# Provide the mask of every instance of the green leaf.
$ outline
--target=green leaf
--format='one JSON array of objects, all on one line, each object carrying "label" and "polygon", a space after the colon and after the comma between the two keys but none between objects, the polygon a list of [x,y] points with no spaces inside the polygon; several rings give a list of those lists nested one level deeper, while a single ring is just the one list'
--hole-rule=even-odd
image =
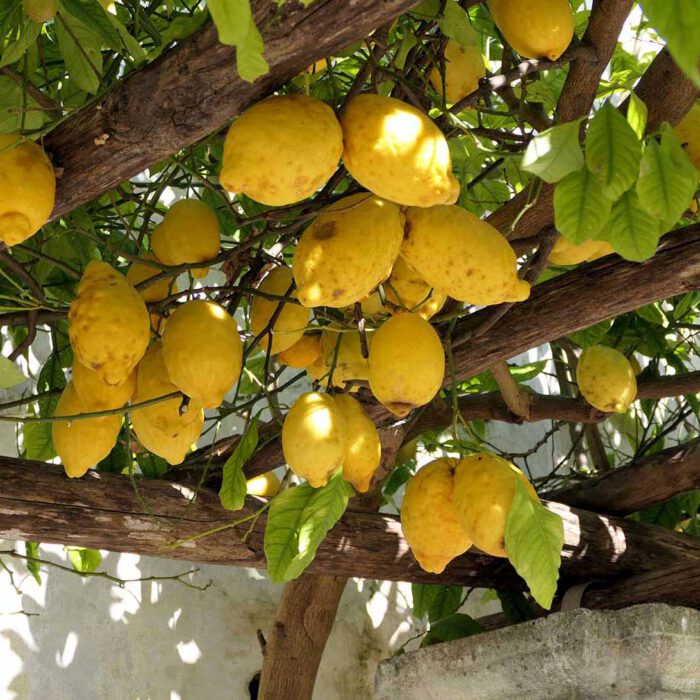
[{"label": "green leaf", "polygon": [[[74,17],[99,36],[106,45],[118,52],[122,52],[123,46],[119,32],[116,27],[114,22],[110,20],[111,15],[107,12],[97,0],[60,0],[60,6],[66,10]],[[115,17],[115,22],[120,22]]]},{"label": "green leaf", "polygon": [[588,169],[584,167],[578,172],[570,174],[557,184],[554,195],[555,224],[560,233],[573,243],[579,244],[597,236],[604,228],[610,215],[613,202],[603,192],[598,183]]},{"label": "green leaf", "polygon": [[106,472],[120,474],[128,474],[132,464],[132,454],[120,440],[114,446],[108,455],[97,464],[96,470],[100,472]]},{"label": "green leaf", "polygon": [[32,460],[45,461],[52,459],[56,456],[52,441],[51,423],[47,422],[25,422],[22,426],[23,443],[26,459]]},{"label": "green leaf", "polygon": [[639,262],[646,260],[653,256],[657,248],[661,233],[660,222],[651,216],[643,209],[638,196],[635,191],[628,191],[614,204],[608,225],[598,238],[608,240],[616,253],[628,260]]},{"label": "green leaf", "polygon": [[264,549],[270,577],[277,584],[297,578],[313,560],[317,549],[329,530],[333,527],[345,511],[352,489],[343,479],[340,469],[324,488],[314,489],[307,482],[279,493],[271,502],[264,538]]},{"label": "green leaf", "polygon": [[[37,392],[40,393],[57,390],[62,390],[66,385],[66,380],[61,363],[59,355],[53,353],[42,368],[37,379]],[[60,396],[56,395],[39,399],[39,415],[43,417],[53,416]]]},{"label": "green leaf", "polygon": [[523,593],[519,591],[504,590],[500,589],[496,591],[505,615],[509,622],[515,624],[534,619],[536,616],[529,602]]},{"label": "green leaf", "polygon": [[545,609],[550,609],[556,591],[564,539],[564,529],[561,517],[530,497],[520,479],[515,479],[515,491],[505,530],[505,547],[510,561],[518,573],[526,582],[534,599]]},{"label": "green leaf", "polygon": [[570,334],[568,338],[583,349],[587,348],[600,343],[609,330],[612,324],[611,320],[605,320],[585,329]]},{"label": "green leaf", "polygon": [[258,442],[257,418],[254,418],[247,428],[236,448],[223,467],[223,480],[219,495],[222,506],[227,509],[235,511],[243,508],[246,492],[246,478],[243,471],[243,467],[256,449]]},{"label": "green leaf", "polygon": [[55,26],[59,49],[61,55],[65,62],[67,70],[70,76],[81,89],[94,94],[99,90],[103,63],[101,51],[102,42],[99,36],[80,21],[65,11],[61,11],[57,17]]},{"label": "green leaf", "polygon": [[423,618],[426,614],[431,622],[439,620],[457,611],[462,600],[463,590],[462,586],[446,586],[430,584],[414,584],[412,586],[413,608],[416,617]]},{"label": "green leaf", "polygon": [[0,356],[0,388],[4,389],[19,385],[27,379],[16,363],[4,357]]},{"label": "green leaf", "polygon": [[642,154],[642,143],[631,126],[618,110],[608,102],[596,113],[590,124],[586,138],[586,164],[602,188],[604,195],[614,200],[630,188],[637,178]]},{"label": "green leaf", "polygon": [[700,59],[700,4],[695,0],[640,0],[643,9],[650,22],[667,44],[667,48],[677,64],[691,79],[700,88],[700,72],[697,67]]},{"label": "green leaf", "polygon": [[474,45],[478,43],[478,35],[471,25],[466,11],[460,7],[458,3],[454,0],[447,0],[440,24],[440,29],[444,35],[455,40],[460,44],[466,46]]},{"label": "green leaf", "polygon": [[522,163],[522,169],[532,173],[548,183],[556,183],[571,173],[580,170],[584,164],[584,159],[579,140],[580,119],[550,128],[531,140],[525,152]]},{"label": "green leaf", "polygon": [[0,133],[12,133],[23,129],[31,131],[40,129],[44,125],[45,115],[39,105],[29,94],[25,95],[22,86],[9,77],[0,76]]},{"label": "green leaf", "polygon": [[[39,562],[27,559],[25,563],[29,572],[32,576],[38,585],[41,585],[40,567]],[[39,543],[34,541],[24,541],[26,556],[35,559],[39,559]]]},{"label": "green leaf", "polygon": [[421,648],[470,636],[483,632],[483,628],[478,622],[468,615],[463,613],[455,613],[443,619],[431,626],[429,631],[421,642]]},{"label": "green leaf", "polygon": [[98,569],[102,562],[102,556],[99,551],[87,548],[79,547],[66,547],[68,556],[75,570],[82,573],[92,573]]},{"label": "green leaf", "polygon": [[627,120],[636,135],[639,139],[643,138],[646,130],[648,111],[646,104],[637,96],[635,92],[630,91],[630,100],[627,112]]},{"label": "green leaf", "polygon": [[217,29],[220,42],[227,45],[235,46],[238,72],[242,79],[251,82],[269,72],[269,66],[263,56],[264,44],[261,36],[252,18],[249,0],[208,0],[207,5]]},{"label": "green leaf", "polygon": [[654,303],[638,308],[635,312],[644,319],[656,325],[665,326],[667,325],[667,319],[659,303]]},{"label": "green leaf", "polygon": [[168,470],[168,463],[162,458],[151,453],[141,453],[137,455],[137,463],[142,474],[147,478],[162,479]]},{"label": "green leaf", "polygon": [[41,30],[42,24],[33,21],[28,18],[25,18],[21,27],[19,37],[3,51],[0,61],[0,68],[14,63],[20,59],[25,53],[36,41]]}]

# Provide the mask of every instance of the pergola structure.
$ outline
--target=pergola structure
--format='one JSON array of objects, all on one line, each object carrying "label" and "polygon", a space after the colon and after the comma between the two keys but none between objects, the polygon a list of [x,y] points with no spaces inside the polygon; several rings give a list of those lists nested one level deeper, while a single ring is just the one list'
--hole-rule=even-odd
[{"label": "pergola structure", "polygon": [[[336,52],[416,5],[416,0],[318,0],[306,8],[290,0],[278,11],[268,0],[254,0],[254,19],[262,30],[270,72],[250,85],[233,73],[234,51],[218,42],[215,28],[209,25],[148,66],[130,74],[101,101],[67,119],[47,137],[44,146],[62,172],[54,217],[62,216],[222,126],[316,60]],[[196,454],[183,465],[179,481],[139,479],[137,496],[128,477],[94,472],[80,480],[67,480],[58,466],[0,457],[0,536],[237,566],[265,568],[262,539],[266,517],[259,517],[245,541],[247,522],[173,548],[167,546],[253,513],[254,499],[239,513],[224,510],[215,492],[204,487],[190,503]],[[593,425],[607,417],[576,398],[524,394],[502,371],[506,360],[531,348],[659,300],[700,288],[700,225],[694,224],[664,237],[658,253],[644,265],[610,257],[581,267],[535,287],[528,302],[480,310],[457,322],[452,341],[455,377],[462,381],[490,368],[499,380],[499,393],[462,397],[458,408],[464,417],[519,423],[552,419]],[[700,607],[700,542],[684,534],[624,518],[629,513],[700,487],[700,440],[641,459],[584,483],[544,494],[548,507],[562,516],[566,530],[559,590],[596,580],[583,594],[582,605],[604,609],[657,601]],[[380,473],[370,494],[356,500],[322,544],[308,572],[286,586],[275,625],[265,645],[260,698],[308,698],[347,576],[521,590],[524,584],[507,562],[471,552],[455,560],[440,577],[424,573],[410,554],[397,518],[378,513]],[[583,41],[556,62],[531,60],[486,80],[469,100],[505,89],[525,75],[571,62],[556,112],[558,122],[570,121],[589,114],[602,75],[633,4],[632,0],[595,0]],[[663,49],[635,89],[649,110],[648,129],[653,131],[663,120],[675,125],[695,103],[699,93]],[[517,195],[487,219],[503,232],[514,224],[510,239],[523,250],[536,248],[542,266],[553,244],[553,187],[544,185],[537,200],[526,207],[526,194]],[[383,440],[383,475],[388,472],[401,445],[427,429],[447,426],[452,419],[452,406],[437,398],[412,423],[398,422],[376,403],[367,405]],[[640,382],[639,398],[671,397],[700,393],[700,372]],[[260,434],[270,438],[245,467],[248,477],[284,464],[276,425],[260,426]],[[33,325],[60,319],[60,311],[1,314],[0,325]],[[240,437],[221,439],[213,454],[213,464],[224,463]],[[233,247],[218,260],[235,264],[242,252]]]}]

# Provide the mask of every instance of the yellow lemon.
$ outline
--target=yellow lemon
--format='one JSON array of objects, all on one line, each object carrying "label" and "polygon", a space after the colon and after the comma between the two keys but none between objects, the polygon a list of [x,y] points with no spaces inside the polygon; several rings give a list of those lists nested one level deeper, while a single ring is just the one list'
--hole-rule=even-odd
[{"label": "yellow lemon", "polygon": [[[182,397],[170,399],[131,411],[132,424],[139,442],[149,451],[163,458],[170,464],[179,464],[183,461],[191,446],[200,436],[204,421],[204,414],[200,403],[194,399],[190,400],[186,410],[181,413]],[[177,391],[177,387],[171,383],[162,355],[162,346],[160,342],[155,342],[138,365],[137,386],[134,403],[141,403],[167,395]]]},{"label": "yellow lemon", "polygon": [[305,333],[302,337],[291,346],[279,354],[278,359],[281,363],[293,368],[306,368],[318,361],[320,357],[320,343],[321,337],[319,333]]},{"label": "yellow lemon", "polygon": [[[368,359],[363,356],[360,335],[358,331],[339,331],[336,326],[329,326],[321,333],[319,361],[308,367],[307,371],[313,380],[318,381],[325,379],[322,383],[326,387],[330,386],[356,392],[360,386],[346,384],[354,380],[367,380],[369,376],[369,370]],[[373,333],[367,332],[366,337],[368,347],[371,347]],[[333,371],[331,376],[331,367]]]},{"label": "yellow lemon", "polygon": [[281,482],[274,472],[270,471],[247,480],[247,494],[251,495],[260,496],[266,498],[273,498],[280,491]]},{"label": "yellow lemon", "polygon": [[520,479],[532,500],[539,502],[536,492],[522,472],[506,460],[490,453],[481,453],[466,457],[458,463],[455,478],[454,499],[458,520],[466,534],[479,549],[493,556],[500,557],[507,557],[505,546],[505,527],[515,493],[515,479]]},{"label": "yellow lemon", "polygon": [[[52,422],[52,438],[55,450],[60,458],[66,473],[71,478],[83,476],[89,468],[94,466],[108,455],[116,443],[120,431],[122,420],[121,414],[68,421]],[[72,416],[91,412],[83,405],[74,389],[73,383],[69,382],[62,392],[56,407],[55,416]]]},{"label": "yellow lemon", "polygon": [[559,265],[576,265],[586,261],[593,261],[614,253],[613,249],[607,241],[588,240],[581,244],[577,245],[572,243],[561,235],[557,240],[550,254],[549,261],[554,264]]},{"label": "yellow lemon", "polygon": [[312,487],[317,488],[326,485],[329,477],[341,467],[345,454],[347,435],[345,420],[333,397],[328,394],[310,392],[301,395],[294,403],[285,417],[282,432],[282,445],[285,461],[295,474],[307,480]]},{"label": "yellow lemon", "polygon": [[46,22],[54,18],[58,10],[58,0],[23,0],[24,9],[27,15],[35,22],[41,23]]},{"label": "yellow lemon", "polygon": [[[157,258],[165,265],[175,265],[199,263],[214,259],[219,252],[221,240],[220,223],[214,211],[201,201],[192,199],[184,199],[176,202],[171,206],[160,224],[155,227],[151,236],[151,247]],[[198,267],[191,270],[192,277],[199,279],[205,277],[209,268]]]},{"label": "yellow lemon", "polygon": [[[137,291],[145,302],[157,302],[161,301],[177,291],[177,288],[172,277],[167,277]],[[144,262],[133,261],[127,270],[126,275],[126,279],[132,286],[136,287],[137,285],[161,274],[162,272],[159,268],[151,266]],[[148,260],[158,261],[156,257],[153,253],[148,253],[144,257]]]},{"label": "yellow lemon", "polygon": [[188,396],[201,402],[204,408],[217,408],[222,402],[225,395],[235,384],[241,373],[243,347],[235,320],[219,305],[210,301],[192,300],[177,308],[168,319],[162,338],[162,354],[171,382]]},{"label": "yellow lemon", "polygon": [[413,311],[425,319],[428,320],[441,310],[448,298],[445,294],[433,288],[416,272],[407,264],[403,257],[399,256],[394,264],[391,274],[383,285],[387,301],[403,310]]},{"label": "yellow lemon", "polygon": [[326,183],[337,168],[343,150],[343,139],[340,126],[331,108],[317,99],[302,95],[274,96],[250,107],[232,125],[225,140],[223,162],[220,180],[223,187],[231,192],[242,193],[257,201],[270,206],[286,206],[310,197]]},{"label": "yellow lemon", "polygon": [[326,306],[341,308],[361,300],[389,275],[400,248],[403,235],[404,218],[399,206],[365,193],[361,193],[341,199],[325,209],[302,234],[294,254],[293,270],[298,289],[298,298],[303,305],[309,307]]},{"label": "yellow lemon", "polygon": [[[259,295],[254,295],[251,306],[250,319],[252,333],[256,337],[268,328],[273,315],[278,314],[273,325],[271,335],[269,329],[261,339],[262,349],[266,351],[268,346],[270,335],[272,339],[271,353],[276,354],[288,349],[302,337],[309,320],[309,311],[299,304],[283,302],[265,298]],[[292,270],[287,267],[277,267],[268,273],[258,286],[258,290],[263,293],[281,297],[287,296],[291,298],[296,297],[296,293],[291,291],[293,280]],[[277,311],[281,305],[281,311]]]},{"label": "yellow lemon", "polygon": [[696,103],[686,115],[674,129],[675,134],[679,142],[685,146],[685,150],[689,158],[696,168],[700,170],[700,103]]},{"label": "yellow lemon", "polygon": [[10,247],[21,243],[33,235],[47,222],[54,207],[56,181],[52,166],[47,156],[40,146],[15,134],[0,134],[0,240]]},{"label": "yellow lemon", "polygon": [[495,23],[510,46],[522,56],[529,59],[546,58],[554,61],[561,56],[569,45],[574,33],[574,15],[568,0],[488,0],[488,5]]},{"label": "yellow lemon", "polygon": [[[444,70],[445,76],[445,100],[450,103],[455,103],[476,90],[479,86],[479,80],[485,77],[486,71],[483,56],[479,47],[475,45],[464,46],[451,38],[447,43],[444,54],[445,64]],[[439,68],[435,66],[430,74],[430,80],[437,92],[442,95],[443,89],[443,83]]]},{"label": "yellow lemon", "polygon": [[334,395],[336,405],[345,419],[347,438],[342,468],[343,478],[352,484],[358,492],[363,493],[368,492],[373,475],[381,463],[381,446],[379,436],[375,425],[369,418],[360,404],[353,398],[346,394]]},{"label": "yellow lemon", "polygon": [[637,392],[637,386],[635,374],[633,367],[624,355],[615,349],[600,345],[596,345],[588,348],[582,353],[579,359],[576,371],[577,384],[581,393],[588,403],[603,412],[613,412],[624,413],[635,399]]},{"label": "yellow lemon", "polygon": [[77,294],[70,306],[68,317],[70,342],[79,362],[96,372],[106,384],[118,385],[126,381],[147,349],[150,332],[149,315],[143,300],[121,273],[102,261],[91,261],[85,269],[77,289]]},{"label": "yellow lemon", "polygon": [[386,320],[374,334],[369,354],[369,382],[372,393],[386,408],[399,417],[407,415],[413,408],[427,404],[439,392],[444,376],[445,364],[444,353],[438,334],[427,321],[417,314],[399,313]]},{"label": "yellow lemon", "polygon": [[454,501],[454,476],[457,459],[441,458],[429,463],[419,470],[407,483],[401,509],[401,522],[404,536],[421,568],[427,572],[437,574],[441,573],[452,559],[464,553],[471,547],[472,543],[458,523]]},{"label": "yellow lemon", "polygon": [[98,373],[84,366],[74,357],[72,368],[72,382],[75,392],[84,406],[89,412],[114,409],[124,406],[132,397],[136,388],[136,370],[132,371],[124,382],[116,386],[106,384]]},{"label": "yellow lemon", "polygon": [[442,293],[460,301],[481,306],[526,300],[530,293],[529,283],[518,279],[516,255],[506,238],[493,227],[466,210],[456,206],[438,206],[429,209],[411,208],[406,211],[406,230],[401,253],[407,263],[430,285]]},{"label": "yellow lemon", "polygon": [[460,187],[453,175],[449,149],[444,135],[427,116],[414,107],[394,98],[364,93],[350,100],[341,118],[345,146],[343,156],[345,165],[352,176],[363,186],[378,196],[405,206],[428,206],[454,203],[459,197]]}]

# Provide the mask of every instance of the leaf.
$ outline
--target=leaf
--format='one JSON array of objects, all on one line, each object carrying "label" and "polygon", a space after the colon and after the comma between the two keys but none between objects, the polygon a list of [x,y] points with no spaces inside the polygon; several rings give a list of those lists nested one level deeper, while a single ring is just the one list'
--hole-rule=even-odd
[{"label": "leaf", "polygon": [[269,72],[269,66],[263,56],[264,44],[261,36],[252,18],[249,0],[207,0],[207,5],[218,32],[220,43],[235,46],[238,72],[242,79],[252,83],[257,78]]},{"label": "leaf", "polygon": [[19,37],[5,49],[0,60],[0,68],[14,63],[20,59],[25,53],[36,41],[41,30],[42,24],[33,21],[26,17],[20,29]]},{"label": "leaf", "polygon": [[459,6],[455,0],[447,0],[440,24],[440,29],[444,35],[455,40],[460,44],[465,46],[476,45],[478,42],[478,35],[471,25],[467,12]]},{"label": "leaf", "polygon": [[102,556],[99,551],[87,548],[79,547],[67,547],[66,549],[69,558],[75,570],[82,573],[92,573],[98,569],[102,562]]},{"label": "leaf", "polygon": [[591,121],[586,137],[586,163],[603,190],[603,194],[614,200],[630,188],[637,178],[642,154],[642,143],[630,125],[620,112],[607,101]]},{"label": "leaf", "polygon": [[609,319],[598,323],[586,329],[572,333],[567,337],[573,342],[584,349],[600,343],[607,333],[613,323]]},{"label": "leaf", "polygon": [[[120,440],[114,446],[108,455],[97,464],[96,470],[100,472],[106,472],[120,474],[128,474],[132,463],[132,456],[130,452]],[[143,466],[141,468],[142,474],[144,471]],[[155,478],[159,478],[157,475]]]},{"label": "leaf", "polygon": [[257,418],[253,418],[235,449],[224,465],[222,485],[219,494],[221,503],[224,508],[235,511],[243,508],[246,492],[246,478],[243,472],[243,467],[256,449],[258,442]]},{"label": "leaf", "polygon": [[510,561],[519,575],[525,580],[534,599],[545,609],[550,609],[556,591],[564,537],[564,529],[561,517],[530,497],[520,479],[515,479],[515,491],[505,530],[505,547]]},{"label": "leaf", "polygon": [[648,110],[646,104],[638,97],[634,91],[630,91],[630,100],[627,112],[627,120],[638,138],[643,139],[646,129],[648,114]]},{"label": "leaf", "polygon": [[[61,364],[60,357],[56,354],[52,354],[42,368],[37,379],[37,392],[42,393],[50,391],[61,390],[66,386],[66,380]],[[38,402],[39,404],[39,415],[42,417],[49,417],[54,415],[56,406],[59,399],[58,395],[48,397],[40,398]]]},{"label": "leaf", "polygon": [[[38,585],[41,585],[40,567],[39,562],[28,559],[25,562],[28,570]],[[26,556],[35,559],[39,559],[39,543],[34,541],[24,541]]]},{"label": "leaf", "polygon": [[22,426],[23,444],[26,459],[41,461],[46,461],[52,459],[56,456],[52,441],[51,423],[47,422],[25,422]]},{"label": "leaf", "polygon": [[503,590],[499,589],[496,592],[501,603],[505,616],[509,622],[515,624],[534,619],[536,616],[529,602],[523,593],[519,591]]},{"label": "leaf", "polygon": [[94,94],[99,90],[103,63],[101,49],[101,38],[85,25],[65,11],[61,11],[57,17],[55,27],[60,53],[65,62],[67,70],[70,76],[81,89]]},{"label": "leaf", "polygon": [[462,600],[463,590],[462,586],[447,586],[428,584],[414,584],[412,586],[413,608],[416,617],[423,618],[426,614],[431,622],[439,620],[457,611]]},{"label": "leaf", "polygon": [[667,320],[663,311],[658,303],[654,303],[638,308],[635,313],[647,321],[656,325],[665,326],[667,325]]},{"label": "leaf", "polygon": [[470,636],[483,632],[483,628],[478,622],[468,615],[463,613],[455,613],[431,625],[429,631],[421,642],[421,648]]},{"label": "leaf", "polygon": [[641,5],[650,22],[667,44],[667,48],[677,64],[691,79],[700,88],[700,72],[697,67],[700,59],[700,4],[695,0],[640,0]]},{"label": "leaf", "polygon": [[[60,0],[60,6],[66,10],[77,20],[90,29],[101,38],[105,45],[120,53],[123,49],[123,44],[118,30],[114,22],[110,20],[111,15],[107,12],[97,0]],[[115,22],[120,22],[114,17]]]},{"label": "leaf", "polygon": [[0,388],[4,389],[19,385],[27,379],[16,363],[4,357],[0,356]]},{"label": "leaf", "polygon": [[525,152],[522,164],[523,169],[532,173],[548,183],[556,183],[571,173],[580,170],[584,164],[584,159],[579,140],[580,119],[550,128],[531,140]]},{"label": "leaf", "polygon": [[142,474],[147,478],[160,479],[164,477],[168,469],[168,464],[164,459],[151,453],[141,453],[137,455],[137,463]]},{"label": "leaf", "polygon": [[628,260],[639,262],[646,260],[653,256],[657,248],[661,233],[660,221],[650,216],[642,207],[638,195],[633,191],[628,191],[613,206],[609,222],[605,229],[600,235],[601,239],[609,241],[616,253]]},{"label": "leaf", "polygon": [[343,478],[340,469],[324,488],[314,489],[307,482],[279,493],[271,502],[264,538],[264,549],[270,577],[277,584],[297,578],[313,560],[318,547],[328,532],[340,518],[346,509],[352,489]]},{"label": "leaf", "polygon": [[587,168],[583,167],[580,171],[569,175],[556,185],[554,196],[555,224],[560,233],[574,244],[579,244],[597,236],[603,229],[606,224],[611,212],[612,202],[602,191],[597,181]]}]

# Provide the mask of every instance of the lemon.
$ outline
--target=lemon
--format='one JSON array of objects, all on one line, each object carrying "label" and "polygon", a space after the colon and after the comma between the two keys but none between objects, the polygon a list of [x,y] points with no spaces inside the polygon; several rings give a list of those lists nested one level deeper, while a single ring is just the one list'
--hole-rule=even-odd
[{"label": "lemon", "polygon": [[[137,291],[145,302],[158,302],[164,300],[170,295],[176,292],[177,288],[172,277],[167,277]],[[126,278],[129,283],[135,287],[139,284],[148,280],[161,274],[163,271],[158,268],[137,260],[131,263],[126,273]],[[148,253],[143,257],[147,260],[159,261],[153,253]]]},{"label": "lemon", "polygon": [[47,156],[40,146],[16,134],[0,134],[0,240],[10,247],[21,243],[33,235],[47,222],[54,207],[56,181],[52,166]]},{"label": "lemon", "polygon": [[222,402],[225,395],[235,384],[241,373],[243,347],[235,320],[219,304],[201,300],[192,300],[177,308],[168,319],[162,338],[162,354],[171,382],[185,394],[201,402],[204,408],[217,408]]},{"label": "lemon", "polygon": [[295,474],[307,480],[312,487],[317,488],[326,485],[329,477],[341,467],[345,455],[347,435],[345,420],[332,395],[310,392],[300,395],[290,409],[285,418],[282,431],[282,445],[285,461]]},{"label": "lemon", "polygon": [[390,276],[384,284],[384,289],[387,301],[404,310],[413,311],[425,319],[428,320],[441,310],[448,298],[445,294],[433,288],[416,272],[407,264],[403,257],[399,256],[395,262]]},{"label": "lemon", "polygon": [[334,395],[336,405],[345,419],[347,438],[342,467],[343,478],[352,484],[358,492],[363,493],[368,491],[373,476],[380,464],[381,458],[381,446],[377,429],[357,400],[345,394]]},{"label": "lemon", "polygon": [[452,204],[458,199],[461,187],[453,175],[449,149],[444,135],[427,116],[414,107],[394,98],[364,93],[350,100],[341,118],[344,140],[343,160],[350,174],[363,186],[378,196],[401,205],[427,207],[436,204]]},{"label": "lemon", "polygon": [[84,366],[74,357],[72,368],[72,381],[75,393],[88,412],[114,409],[124,406],[132,397],[136,388],[136,370],[132,371],[124,382],[116,386],[106,384],[101,378],[98,373]]},{"label": "lemon", "polygon": [[[309,320],[309,311],[299,304],[283,302],[266,298],[254,294],[250,314],[251,331],[256,338],[267,329],[273,315],[277,314],[270,334],[269,329],[261,339],[261,347],[266,351],[268,347],[270,335],[272,337],[271,354],[277,354],[291,347],[303,336],[304,330]],[[258,290],[263,293],[282,297],[287,296],[291,298],[297,295],[291,291],[293,283],[292,269],[286,267],[277,267],[268,273],[258,286]],[[277,312],[281,304],[281,311]]]},{"label": "lemon", "polygon": [[488,5],[494,20],[509,45],[523,57],[532,59],[545,58],[556,61],[569,45],[574,33],[574,15],[568,0],[488,0]]},{"label": "lemon", "polygon": [[292,265],[300,302],[307,307],[327,306],[341,308],[359,301],[366,296],[389,275],[400,248],[403,236],[404,218],[399,206],[365,193],[361,193],[341,199],[325,209],[302,234],[295,252]]},{"label": "lemon", "polygon": [[386,408],[399,417],[405,416],[415,407],[424,405],[431,401],[440,389],[444,376],[445,362],[443,349],[438,335],[429,323],[419,315],[410,313],[399,313],[386,320],[374,334],[369,354],[369,382],[372,393]]},{"label": "lemon", "polygon": [[607,241],[588,240],[581,244],[577,245],[572,243],[561,235],[557,240],[550,254],[549,261],[554,264],[561,265],[576,265],[586,261],[593,261],[614,253],[613,249]]},{"label": "lemon", "polygon": [[480,453],[463,458],[457,466],[454,487],[454,501],[458,519],[463,529],[476,547],[493,556],[500,557],[507,557],[505,546],[505,528],[515,492],[515,479],[520,478],[532,500],[539,502],[536,492],[522,472],[506,460],[490,453]]},{"label": "lemon", "polygon": [[321,337],[319,333],[305,333],[302,337],[291,346],[279,354],[278,359],[281,363],[293,368],[306,368],[318,361],[320,357],[320,343]]},{"label": "lemon", "polygon": [[[183,199],[174,203],[165,215],[162,222],[155,227],[151,236],[151,247],[158,260],[167,265],[177,265],[199,263],[214,259],[219,252],[221,240],[220,223],[214,211],[201,201],[193,199]],[[208,272],[206,266],[191,269],[192,277],[199,279],[205,277]]]},{"label": "lemon", "polygon": [[[445,78],[445,100],[450,103],[455,103],[479,88],[479,80],[485,77],[486,73],[484,61],[480,48],[474,45],[465,46],[450,38],[446,45],[444,54],[445,64],[444,68]],[[435,66],[430,74],[430,81],[437,92],[442,95],[443,91],[443,83],[439,68]]]},{"label": "lemon", "polygon": [[76,296],[70,306],[68,317],[70,342],[79,362],[86,367],[95,371],[105,384],[118,385],[126,381],[147,349],[150,332],[149,315],[143,300],[121,273],[102,261],[91,261],[86,267],[79,283]]},{"label": "lemon", "polygon": [[674,131],[677,138],[680,143],[685,145],[685,149],[689,158],[696,168],[700,170],[700,103],[696,103],[675,128]]},{"label": "lemon", "polygon": [[452,559],[466,552],[473,545],[458,523],[454,501],[454,475],[457,459],[442,458],[431,462],[419,470],[407,483],[401,509],[401,522],[404,536],[421,568],[430,573],[440,574]]},{"label": "lemon", "polygon": [[[137,437],[144,448],[161,457],[171,464],[179,464],[183,461],[191,446],[200,436],[204,421],[204,414],[200,403],[196,400],[190,400],[186,410],[181,413],[182,397],[173,398],[131,411],[132,424]],[[177,388],[171,382],[163,359],[161,342],[156,342],[149,349],[138,366],[137,385],[134,403],[146,402],[176,392]]]},{"label": "lemon", "polygon": [[273,498],[280,491],[281,482],[274,472],[267,472],[267,473],[248,479],[246,483],[247,487],[247,494],[251,495],[260,496],[266,498]]},{"label": "lemon", "polygon": [[[358,385],[347,385],[353,380],[367,380],[369,376],[369,370],[368,359],[363,356],[360,335],[358,331],[351,331],[339,330],[337,326],[329,326],[321,334],[319,360],[307,368],[307,372],[315,382],[322,380],[322,386],[342,388],[351,391],[358,391]],[[365,335],[370,348],[373,333],[369,332]],[[331,376],[331,367],[333,371]]]},{"label": "lemon", "polygon": [[311,196],[325,184],[337,168],[343,150],[343,139],[340,126],[331,108],[317,99],[302,95],[274,96],[250,107],[232,125],[225,140],[223,163],[220,180],[223,187],[231,192],[242,193],[259,202],[274,207],[289,205]]},{"label": "lemon", "polygon": [[58,10],[58,0],[23,0],[24,9],[26,13],[34,22],[43,23],[52,20],[55,16]]},{"label": "lemon", "polygon": [[481,306],[526,300],[531,288],[528,283],[518,279],[517,262],[515,253],[505,237],[493,227],[466,210],[456,206],[437,206],[429,209],[411,208],[406,211],[406,230],[401,252],[405,260],[428,284],[444,294],[463,302]]},{"label": "lemon", "polygon": [[[69,421],[57,421],[52,423],[52,438],[54,446],[68,476],[74,478],[83,476],[88,469],[107,457],[117,441],[122,421],[122,415],[109,415],[109,416],[89,418]],[[92,412],[85,408],[74,389],[73,383],[69,382],[62,392],[56,407],[55,416],[71,416]]]},{"label": "lemon", "polygon": [[588,348],[582,353],[579,359],[576,371],[576,377],[579,389],[586,401],[600,411],[622,413],[626,412],[630,404],[635,400],[637,392],[637,386],[635,374],[633,367],[624,355],[615,349],[600,345],[596,345]]}]

